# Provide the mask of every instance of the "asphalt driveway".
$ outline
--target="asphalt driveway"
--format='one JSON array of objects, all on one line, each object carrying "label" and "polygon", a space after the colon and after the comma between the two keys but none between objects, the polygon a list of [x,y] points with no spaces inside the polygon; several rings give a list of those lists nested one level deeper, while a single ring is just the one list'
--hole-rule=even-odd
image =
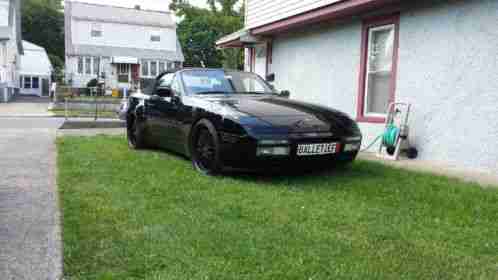
[{"label": "asphalt driveway", "polygon": [[62,125],[63,119],[45,118],[0,118],[0,255],[0,279],[5,280],[32,279],[49,280],[60,279],[62,268],[59,215],[55,176],[56,168],[56,153],[55,138],[57,128]]}]

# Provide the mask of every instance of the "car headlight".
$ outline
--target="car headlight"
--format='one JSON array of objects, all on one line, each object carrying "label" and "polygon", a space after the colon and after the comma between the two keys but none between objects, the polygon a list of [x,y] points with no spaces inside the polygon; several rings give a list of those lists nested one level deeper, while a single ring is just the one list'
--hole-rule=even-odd
[{"label": "car headlight", "polygon": [[257,153],[256,151],[257,156],[287,156],[290,154],[290,150],[289,141],[287,140],[269,140],[264,139],[266,140],[259,140],[258,142]]},{"label": "car headlight", "polygon": [[280,145],[288,145],[289,143],[289,141],[287,140],[259,140],[258,143],[258,145],[263,146]]},{"label": "car headlight", "polygon": [[288,156],[290,153],[290,147],[286,146],[279,146],[267,147],[261,146],[257,148],[257,156]]}]

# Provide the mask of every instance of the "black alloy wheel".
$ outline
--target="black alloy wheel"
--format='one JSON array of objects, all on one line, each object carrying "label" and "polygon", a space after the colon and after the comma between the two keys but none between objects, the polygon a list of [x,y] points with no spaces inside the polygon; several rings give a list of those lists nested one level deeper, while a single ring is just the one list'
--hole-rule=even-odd
[{"label": "black alloy wheel", "polygon": [[209,175],[217,175],[221,170],[221,166],[219,158],[218,138],[216,136],[216,132],[213,127],[209,122],[205,121],[200,121],[195,127],[191,145],[192,157],[192,162],[195,169],[204,174]]},{"label": "black alloy wheel", "polygon": [[127,135],[129,147],[132,149],[140,149],[145,148],[143,133],[143,128],[137,117],[132,117],[132,118],[127,125]]}]

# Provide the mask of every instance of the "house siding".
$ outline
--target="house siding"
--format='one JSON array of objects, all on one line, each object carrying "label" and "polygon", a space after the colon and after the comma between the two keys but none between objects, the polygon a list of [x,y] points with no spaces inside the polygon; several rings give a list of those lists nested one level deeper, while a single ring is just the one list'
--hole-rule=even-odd
[{"label": "house siding", "polygon": [[0,102],[8,102],[19,90],[19,77],[18,72],[20,65],[20,58],[19,53],[22,52],[22,47],[19,43],[21,39],[19,26],[20,22],[20,18],[18,14],[19,4],[18,2],[11,0],[9,1],[2,1],[0,8],[5,16],[4,16],[3,20],[8,20],[1,23],[0,26],[0,88],[2,88],[2,92],[0,96]]},{"label": "house siding", "polygon": [[[73,20],[71,25],[72,43],[76,45],[90,45],[103,46],[120,47],[125,46],[129,48],[160,50],[176,51],[176,32],[175,28],[162,28],[150,26],[144,26],[114,23],[98,22],[102,27],[102,37],[91,37],[91,26],[93,22],[89,21]],[[151,42],[150,37],[153,32],[157,32],[157,34],[161,36],[160,42]],[[133,37],[133,41],[129,39]]]},{"label": "house siding", "polygon": [[0,27],[8,26],[9,20],[9,1],[5,0],[0,0]]},{"label": "house siding", "polygon": [[[106,90],[127,88],[134,88],[136,80],[126,83],[118,83],[117,67],[112,58],[123,57],[136,59],[140,64],[144,61],[159,61],[182,66],[184,59],[181,48],[176,35],[176,26],[173,21],[170,13],[133,9],[111,6],[78,2],[67,2],[65,6],[65,51],[66,57],[65,64],[66,68],[65,79],[74,88],[85,88],[90,80],[97,78],[97,73],[78,73],[78,57],[84,57],[100,58],[100,73],[105,72],[105,84]],[[100,37],[91,37],[92,24],[98,24],[102,33]],[[151,35],[160,35],[160,41],[151,42]],[[132,66],[128,62],[128,67]]]},{"label": "house siding", "polygon": [[342,1],[340,0],[275,0],[271,1],[265,0],[246,0],[246,27],[251,28],[257,27],[265,24],[286,18],[312,10],[321,7]]},{"label": "house siding", "polygon": [[[498,174],[498,71],[498,28],[498,1],[490,0],[444,1],[440,0],[403,4],[400,15],[399,56],[397,76],[396,101],[412,103],[413,107],[410,122],[411,133],[410,140],[420,151],[419,159],[436,161],[456,166]],[[291,35],[275,36],[273,43],[273,62],[270,72],[276,73],[276,88],[290,89],[292,98],[325,105],[345,112],[354,118],[357,114],[358,88],[362,21],[358,19],[341,24],[314,26],[301,31],[294,30]],[[365,136],[364,145],[369,143],[383,131],[383,124],[359,123]]]}]

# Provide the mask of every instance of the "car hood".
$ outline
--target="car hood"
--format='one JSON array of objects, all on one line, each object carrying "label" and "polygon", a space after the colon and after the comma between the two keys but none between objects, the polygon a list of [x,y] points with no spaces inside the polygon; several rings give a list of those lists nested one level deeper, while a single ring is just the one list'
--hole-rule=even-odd
[{"label": "car hood", "polygon": [[357,134],[357,125],[346,115],[338,111],[328,108],[308,103],[272,96],[257,97],[247,96],[235,97],[231,96],[229,97],[209,97],[208,101],[217,105],[218,109],[222,109],[224,115],[233,116],[237,118],[241,124],[247,127],[271,127],[272,129],[279,128],[292,132],[332,132],[342,134]]}]

